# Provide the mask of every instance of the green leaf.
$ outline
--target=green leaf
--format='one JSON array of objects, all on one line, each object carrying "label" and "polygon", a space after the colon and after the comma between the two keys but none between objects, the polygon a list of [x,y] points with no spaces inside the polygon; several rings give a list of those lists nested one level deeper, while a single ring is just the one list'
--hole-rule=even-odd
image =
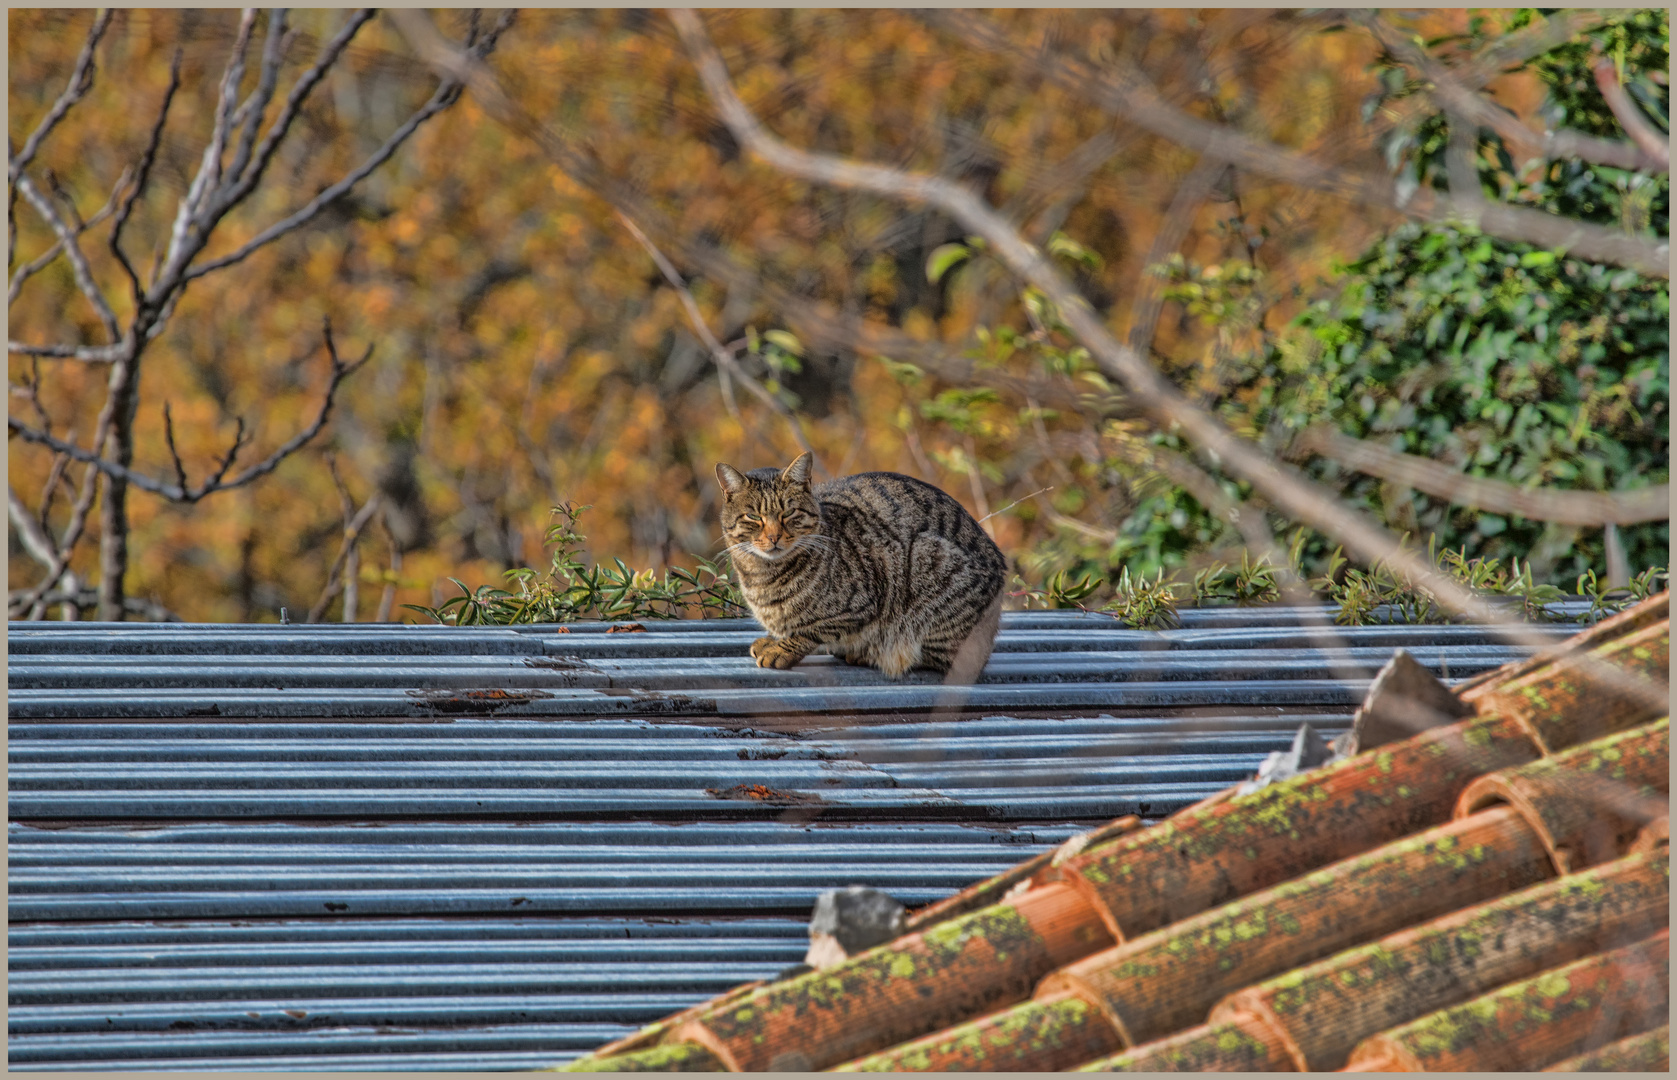
[{"label": "green leaf", "polygon": [[766,340],[776,345],[795,356],[803,357],[804,353],[804,348],[798,338],[788,331],[775,329],[764,332],[762,336]]},{"label": "green leaf", "polygon": [[972,252],[965,244],[949,243],[940,246],[932,251],[928,258],[926,270],[928,282],[937,284],[947,271],[960,262],[970,257]]},{"label": "green leaf", "polygon": [[882,356],[877,358],[895,380],[906,385],[912,385],[919,382],[925,375],[924,370],[911,363],[895,361],[887,357]]},{"label": "green leaf", "polygon": [[1102,264],[1100,257],[1063,233],[1056,231],[1050,239],[1047,246],[1050,254],[1057,255],[1093,269],[1098,269]]}]

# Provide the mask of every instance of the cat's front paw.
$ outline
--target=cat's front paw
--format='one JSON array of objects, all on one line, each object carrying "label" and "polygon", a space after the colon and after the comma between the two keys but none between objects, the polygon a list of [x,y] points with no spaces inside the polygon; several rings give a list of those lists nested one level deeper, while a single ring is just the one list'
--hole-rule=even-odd
[{"label": "cat's front paw", "polygon": [[803,659],[806,653],[786,641],[765,636],[756,640],[750,648],[750,654],[757,662],[758,666],[779,669],[789,668]]}]

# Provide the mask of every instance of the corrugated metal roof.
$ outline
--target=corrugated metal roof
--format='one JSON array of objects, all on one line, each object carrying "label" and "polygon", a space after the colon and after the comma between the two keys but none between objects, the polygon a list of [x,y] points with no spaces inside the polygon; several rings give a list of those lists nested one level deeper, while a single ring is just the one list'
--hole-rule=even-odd
[{"label": "corrugated metal roof", "polygon": [[645,632],[609,633],[607,624],[512,628],[23,624],[10,626],[10,1063],[13,1068],[525,1068],[556,1064],[657,1018],[799,962],[812,900],[826,888],[871,883],[910,905],[928,904],[1062,842],[1089,824],[1132,813],[1158,819],[1246,778],[1306,720],[1327,736],[1344,730],[1371,677],[1398,646],[1455,680],[1524,656],[1479,627],[1324,627],[1320,610],[1185,611],[1182,630],[1132,631],[1083,613],[1009,613],[982,685],[954,700],[927,677],[898,683],[818,657],[784,673],[755,668],[744,651],[758,631],[746,620],[646,624]]},{"label": "corrugated metal roof", "polygon": [[985,906],[968,905],[827,969],[736,989],[607,1046],[573,1066],[592,1070],[901,1071],[1509,1070],[1662,1057],[1669,1004],[1669,718],[1663,714],[1669,662],[1669,595],[1662,594],[1532,661],[1513,662],[1461,698],[1471,715],[1251,792],[1192,808],[1152,827],[1113,834],[996,879],[1014,886]]}]

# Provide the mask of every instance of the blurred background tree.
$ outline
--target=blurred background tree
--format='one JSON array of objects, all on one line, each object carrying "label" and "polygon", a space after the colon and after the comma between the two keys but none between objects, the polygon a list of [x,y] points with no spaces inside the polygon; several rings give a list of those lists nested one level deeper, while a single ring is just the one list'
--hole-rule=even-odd
[{"label": "blurred background tree", "polygon": [[[224,272],[195,281],[150,346],[132,434],[134,472],[167,479],[174,469],[162,403],[189,476],[213,474],[242,415],[262,455],[309,426],[322,399],[320,321],[372,360],[339,390],[329,424],[260,481],[197,503],[134,492],[127,518],[126,598],[191,619],[391,618],[401,603],[439,604],[451,577],[480,582],[541,559],[548,505],[589,503],[588,544],[595,559],[691,567],[719,546],[712,463],[784,463],[807,440],[826,476],[883,467],[921,476],[962,498],[1033,581],[1064,571],[1193,570],[1233,558],[1246,539],[1217,508],[1253,494],[1210,464],[1187,475],[1181,434],[1152,425],[1007,269],[940,211],[791,179],[750,163],[708,99],[668,19],[646,11],[522,11],[496,43],[491,65],[524,109],[680,234],[640,221],[679,272],[672,280],[597,188],[490,115],[471,90],[432,116],[332,206]],[[1452,226],[1419,224],[1192,149],[1045,79],[1024,59],[1045,44],[1099,69],[1135,66],[1181,112],[1350,171],[1396,171],[1400,187],[1449,189],[1450,132],[1425,75],[1367,26],[1293,11],[1020,11],[995,18],[1015,51],[975,49],[932,21],[902,11],[710,11],[704,16],[742,92],[788,143],[950,177],[977,191],[1066,269],[1102,318],[1201,404],[1278,453],[1291,453],[1307,421],[1330,420],[1343,434],[1523,487],[1608,492],[1666,483],[1666,281]],[[23,170],[70,221],[90,222],[139,159],[180,49],[180,88],[125,243],[162,249],[212,128],[222,65],[240,37],[237,11],[115,12],[93,49],[97,76]],[[1667,22],[1663,12],[1605,17],[1434,11],[1402,26],[1442,63],[1483,63],[1483,97],[1538,134],[1545,126],[1626,141],[1593,71],[1601,57],[1663,140]],[[382,15],[360,27],[300,110],[284,151],[203,253],[207,261],[238,248],[358,168],[444,89]],[[1665,170],[1537,158],[1484,125],[1471,150],[1485,199],[1542,208],[1639,237],[1667,235]],[[1489,554],[1539,554],[1544,577],[1565,584],[1585,565],[1606,571],[1603,530],[1483,513],[1315,458],[1311,472],[1395,527]],[[15,215],[12,341],[104,343],[68,260],[42,261],[58,238],[27,205]],[[11,11],[12,158],[62,95],[96,16],[85,11]],[[65,535],[81,475],[51,446],[11,440],[13,610],[43,584],[26,523],[51,540]],[[102,367],[13,349],[11,417],[86,446],[108,391]],[[277,69],[294,79],[353,15],[298,14]],[[76,582],[100,582],[104,518],[92,517],[67,562]],[[1632,571],[1664,560],[1664,522],[1625,528]],[[497,18],[449,11],[436,24],[453,43],[483,42]],[[90,238],[87,273],[118,297],[123,268]],[[1544,50],[1498,63],[1501,43],[1558,26]],[[261,87],[258,32],[237,101]],[[733,279],[699,257],[708,250],[751,272]],[[68,613],[94,614],[92,598],[70,589]],[[778,409],[737,388],[745,378],[778,399]],[[695,331],[689,298],[718,348]]]}]

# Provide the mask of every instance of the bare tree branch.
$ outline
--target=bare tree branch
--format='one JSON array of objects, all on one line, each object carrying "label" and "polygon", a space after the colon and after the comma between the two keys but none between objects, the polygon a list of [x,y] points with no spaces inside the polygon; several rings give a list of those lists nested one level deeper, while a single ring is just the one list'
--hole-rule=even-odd
[{"label": "bare tree branch", "polygon": [[121,245],[121,234],[130,217],[134,205],[148,183],[173,99],[180,86],[180,76],[183,51],[177,46],[171,62],[169,83],[165,90],[159,110],[145,149],[135,170],[133,185],[121,206],[108,238],[108,245],[129,279],[133,299],[137,307],[143,300],[144,286]]},{"label": "bare tree branch", "polygon": [[238,143],[232,160],[227,167],[227,175],[234,178],[242,177],[249,165],[257,133],[262,119],[277,87],[279,73],[286,49],[293,38],[286,30],[286,12],[283,8],[270,11],[261,69],[257,85],[239,108],[231,122],[236,125],[242,124]]},{"label": "bare tree branch", "polygon": [[[171,457],[178,483],[178,489],[184,492],[188,489],[189,483],[186,472],[175,443],[170,406],[166,400],[163,407],[166,445]],[[238,443],[235,439],[235,448]]]},{"label": "bare tree branch", "polygon": [[298,78],[280,112],[252,154],[249,166],[241,173],[229,173],[228,182],[213,200],[212,221],[243,200],[255,187],[262,177],[305,100],[361,28],[375,16],[373,9],[360,9],[353,13],[347,22],[322,50],[317,61]]},{"label": "bare tree branch", "polygon": [[[1613,141],[1570,130],[1534,132],[1509,112],[1489,102],[1463,84],[1449,68],[1432,58],[1425,50],[1372,12],[1359,12],[1355,17],[1395,58],[1416,69],[1434,85],[1433,96],[1447,110],[1464,118],[1471,127],[1469,133],[1476,141],[1476,128],[1483,127],[1493,130],[1506,141],[1526,151],[1549,159],[1574,158],[1622,169],[1660,172],[1669,171],[1669,155],[1662,138],[1656,142],[1665,155],[1651,150],[1639,138],[1634,142]],[[1626,130],[1636,137],[1627,124]]]},{"label": "bare tree branch", "polygon": [[743,383],[749,391],[785,421],[795,440],[803,451],[814,454],[814,449],[809,442],[795,413],[783,402],[740,366],[733,353],[722,346],[706,324],[695,300],[674,266],[630,218],[619,210],[617,216],[634,238],[651,256],[666,279],[679,296],[688,320],[710,353],[719,370]]},{"label": "bare tree branch", "polygon": [[1627,491],[1611,492],[1528,489],[1506,482],[1467,476],[1442,463],[1387,449],[1375,443],[1348,436],[1328,425],[1318,425],[1303,432],[1293,444],[1296,449],[1322,455],[1358,471],[1407,486],[1457,505],[1471,506],[1491,513],[1516,515],[1532,520],[1595,527],[1607,524],[1628,525],[1670,518],[1670,486],[1660,485]]},{"label": "bare tree branch", "polygon": [[1126,64],[1104,72],[1075,57],[1046,50],[1024,53],[993,23],[969,12],[941,10],[920,13],[931,24],[945,27],[975,47],[1022,59],[1044,78],[1164,138],[1203,153],[1216,153],[1245,171],[1266,176],[1362,204],[1395,209],[1414,219],[1443,223],[1474,219],[1484,233],[1549,249],[1561,249],[1588,261],[1630,267],[1650,277],[1669,277],[1669,242],[1645,240],[1614,230],[1528,208],[1499,203],[1461,204],[1455,198],[1424,188],[1403,199],[1390,177],[1356,173],[1327,165],[1308,156],[1195,116],[1167,102],[1140,71]]},{"label": "bare tree branch", "polygon": [[[391,157],[400,146],[427,120],[445,110],[457,101],[463,88],[457,80],[445,79],[428,102],[407,119],[384,143],[359,166],[336,183],[320,192],[307,204],[289,216],[270,226],[233,252],[192,266],[184,276],[187,282],[242,261],[259,249],[306,224],[339,199]],[[473,53],[480,59],[491,51],[500,34],[511,21],[511,11],[503,13],[501,25],[474,46]]]},{"label": "bare tree branch", "polygon": [[[66,526],[54,548],[54,556],[46,575],[34,586],[13,599],[10,609],[13,614],[23,610],[29,620],[37,620],[43,617],[48,602],[44,598],[48,591],[66,576],[69,561],[84,532],[87,516],[96,494],[101,473],[96,466],[90,464],[86,469]],[[108,399],[95,425],[94,454],[101,452],[109,433],[111,420],[111,403]]]},{"label": "bare tree branch", "polygon": [[22,546],[29,555],[42,565],[48,567],[53,566],[57,552],[50,538],[37,520],[30,514],[13,488],[8,485],[8,513]]},{"label": "bare tree branch", "polygon": [[[8,305],[16,301],[23,285],[28,279],[46,267],[63,252],[63,240],[55,238],[53,244],[37,258],[20,268],[12,278],[8,289]],[[72,232],[78,236],[96,226],[115,211],[117,197],[130,179],[130,170],[124,170],[111,197],[101,209],[85,221],[76,221]]]},{"label": "bare tree branch", "polygon": [[123,336],[111,307],[92,275],[91,269],[77,241],[77,235],[63,219],[45,196],[26,175],[19,175],[13,182],[14,189],[23,195],[37,211],[57,236],[64,253],[71,263],[77,284],[92,306],[111,343],[119,342]]},{"label": "bare tree branch", "polygon": [[[229,255],[198,267],[192,264],[209,244],[219,223],[257,188],[308,99],[374,12],[356,11],[319,50],[313,64],[301,73],[265,131],[261,125],[276,93],[287,49],[297,35],[287,30],[283,12],[270,15],[255,88],[239,101],[256,12],[248,9],[241,16],[220,80],[211,133],[185,195],[178,201],[164,247],[145,286],[123,248],[122,231],[150,183],[172,102],[181,82],[179,50],[131,187],[121,199],[108,242],[134,296],[134,313],[126,334],[118,332],[101,293],[95,303],[112,341],[110,349],[9,341],[9,353],[110,364],[112,369],[95,447],[90,451],[58,439],[71,458],[89,464],[88,477],[103,476],[106,494],[100,505],[101,617],[120,618],[124,609],[121,580],[127,564],[126,486],[130,481],[151,492],[187,503],[259,479],[321,430],[339,382],[358,365],[342,366],[335,356],[332,384],[315,423],[263,461],[226,479],[245,441],[243,424],[215,473],[195,486],[188,483],[172,442],[172,424],[165,424],[176,484],[145,477],[131,469],[142,354],[149,343],[165,330],[188,285],[198,277],[241,260],[260,247],[300,227],[346,193],[392,155],[420,124],[458,99],[460,87],[445,85],[360,167],[318,195],[305,207]],[[60,239],[59,250],[73,261],[78,283],[92,301],[98,289],[72,237],[77,230],[49,218]],[[475,37],[475,48],[486,53],[514,18],[507,11],[490,34]],[[18,167],[20,191],[46,215],[53,210]],[[11,427],[20,436],[49,446],[51,431]],[[45,581],[36,598],[53,585]]]},{"label": "bare tree branch", "polygon": [[[1100,413],[1114,411],[1114,404],[1088,391],[1074,391],[1068,380],[1019,377],[993,367],[980,368],[945,344],[919,340],[895,329],[832,310],[831,306],[760,278],[757,273],[721,250],[689,240],[662,212],[632,189],[613,180],[593,159],[576,150],[520,103],[522,95],[507,93],[496,74],[471,53],[446,41],[422,11],[393,9],[387,13],[417,53],[441,75],[465,83],[487,112],[510,130],[531,140],[549,159],[572,179],[642,226],[642,230],[714,280],[743,295],[758,297],[779,311],[805,344],[831,350],[850,349],[911,362],[954,384],[981,383],[1022,398],[1031,397],[1061,410]],[[731,382],[723,371],[723,393],[728,396]]]},{"label": "bare tree branch", "polygon": [[207,210],[221,176],[221,160],[238,86],[244,67],[244,56],[256,17],[255,9],[244,10],[220,85],[218,102],[210,140],[202,152],[199,167],[186,193],[178,203],[164,264],[152,291],[155,297],[159,285],[178,278],[180,271],[207,240],[211,224]]},{"label": "bare tree branch", "polygon": [[[140,473],[80,447],[8,417],[8,430],[27,441],[42,445],[91,465],[103,473],[174,502],[193,504],[212,494],[244,486],[266,475],[320,432],[328,419],[339,385],[371,359],[372,345],[359,360],[349,364],[340,361],[328,322],[323,331],[331,363],[330,379],[319,410],[312,423],[283,444],[262,461],[246,469],[230,480],[222,480],[244,443],[244,425],[241,419],[232,445],[219,467],[206,481],[195,487],[187,485],[178,454],[173,457],[180,483],[171,484]],[[172,456],[174,452],[172,428],[166,423],[166,437]]]},{"label": "bare tree branch", "polygon": [[381,494],[375,491],[357,512],[346,520],[340,549],[333,563],[329,569],[327,581],[315,603],[311,608],[304,621],[308,623],[318,622],[331,602],[341,590],[340,577],[350,555],[355,549],[361,532],[381,504]]},{"label": "bare tree branch", "polygon": [[10,353],[54,359],[68,359],[91,363],[111,363],[121,358],[125,348],[122,344],[103,346],[38,345],[8,340],[8,349]]},{"label": "bare tree branch", "polygon": [[1636,167],[1652,172],[1668,172],[1670,157],[1669,137],[1661,134],[1647,121],[1618,80],[1616,68],[1611,60],[1603,60],[1593,69],[1597,86],[1615,117],[1645,157],[1649,165]]},{"label": "bare tree branch", "polygon": [[112,11],[105,8],[97,14],[86,41],[78,57],[67,85],[41,122],[26,140],[22,149],[14,155],[9,153],[8,180],[13,186],[8,198],[8,266],[14,258],[17,232],[15,222],[16,181],[35,156],[43,142],[67,113],[85,94],[92,84],[95,67],[95,51],[110,22]]},{"label": "bare tree branch", "polygon": [[103,9],[97,13],[87,39],[78,57],[66,88],[60,95],[41,122],[26,140],[21,150],[9,160],[8,179],[13,183],[32,160],[46,138],[74,105],[83,97],[92,84],[95,67],[95,49],[110,24],[112,13],[111,9]]}]

